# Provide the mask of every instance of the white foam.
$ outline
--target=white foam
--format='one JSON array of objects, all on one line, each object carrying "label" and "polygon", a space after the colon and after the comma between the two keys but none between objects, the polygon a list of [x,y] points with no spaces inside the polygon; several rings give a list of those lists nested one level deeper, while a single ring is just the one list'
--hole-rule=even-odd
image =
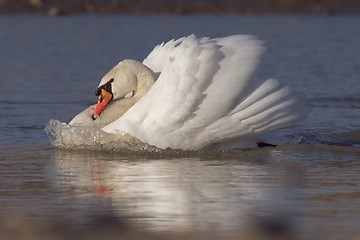
[{"label": "white foam", "polygon": [[55,120],[50,120],[44,129],[50,139],[51,145],[56,148],[74,150],[89,150],[126,151],[136,151],[157,152],[160,150],[154,146],[143,143],[130,135],[125,133],[107,133],[99,129],[90,128],[82,126],[71,125]]}]

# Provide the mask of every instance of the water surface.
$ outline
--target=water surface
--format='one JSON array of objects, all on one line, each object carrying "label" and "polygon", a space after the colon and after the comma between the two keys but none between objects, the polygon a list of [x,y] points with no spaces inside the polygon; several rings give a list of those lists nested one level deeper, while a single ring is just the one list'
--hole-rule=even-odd
[{"label": "water surface", "polygon": [[[86,226],[99,217],[110,216],[139,231],[193,233],[234,238],[251,226],[271,234],[278,232],[306,238],[329,239],[355,239],[359,235],[360,219],[359,201],[360,139],[360,86],[360,47],[358,43],[360,18],[356,16],[344,17],[219,16],[205,15],[183,16],[129,16],[113,15],[107,16],[85,15],[54,18],[43,16],[14,15],[0,17],[0,80],[1,84],[0,107],[0,212],[5,219],[20,214],[29,222],[36,221],[49,224],[60,222],[75,226]],[[67,122],[77,113],[97,100],[93,93],[102,75],[120,60],[127,58],[142,60],[156,44],[193,33],[202,36],[216,37],[242,33],[255,35],[264,40],[268,49],[257,77],[263,79],[273,77],[306,94],[311,111],[307,120],[282,133],[301,140],[302,144],[289,144],[278,147],[217,153],[153,152],[70,151],[52,149],[43,128],[51,118]]]}]

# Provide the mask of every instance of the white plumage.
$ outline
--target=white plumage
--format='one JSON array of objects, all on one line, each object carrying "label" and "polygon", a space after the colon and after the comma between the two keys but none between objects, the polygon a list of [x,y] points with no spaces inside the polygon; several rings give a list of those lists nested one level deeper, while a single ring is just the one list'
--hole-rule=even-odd
[{"label": "white plumage", "polygon": [[[188,150],[195,150],[213,147],[217,149],[255,147],[265,133],[293,124],[304,117],[306,113],[303,95],[292,91],[289,87],[281,84],[277,80],[271,79],[264,82],[260,82],[254,79],[254,74],[264,49],[261,42],[252,36],[238,35],[215,39],[205,38],[197,38],[194,34],[190,36],[156,46],[143,63],[154,72],[157,79],[148,92],[122,115],[111,123],[102,128],[105,132],[116,133],[125,132],[137,138],[141,141],[162,148],[170,148]],[[80,119],[89,118],[88,109],[86,113],[81,113],[71,123],[79,123]],[[114,81],[117,87],[112,89],[114,93],[120,85],[115,75]],[[104,77],[101,84],[105,83],[108,78]]]}]

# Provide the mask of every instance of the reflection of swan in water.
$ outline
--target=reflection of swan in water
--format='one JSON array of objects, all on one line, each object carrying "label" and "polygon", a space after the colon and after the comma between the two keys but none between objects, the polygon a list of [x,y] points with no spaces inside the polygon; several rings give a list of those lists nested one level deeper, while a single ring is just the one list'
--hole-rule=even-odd
[{"label": "reflection of swan in water", "polygon": [[88,108],[71,120],[70,125],[94,126],[110,133],[127,133],[145,143],[161,148],[169,148],[188,150],[196,150],[208,147],[216,147],[217,149],[245,147],[255,147],[269,131],[288,126],[302,118],[305,113],[303,96],[294,92],[288,87],[273,79],[262,82],[255,81],[253,76],[264,48],[254,37],[237,35],[219,39],[199,38],[191,36],[157,46],[142,63],[131,60],[122,61],[103,77],[96,92],[98,96],[98,104]]},{"label": "reflection of swan in water", "polygon": [[[241,153],[245,160],[249,157],[249,161],[230,160],[231,154],[219,160],[203,160],[195,158],[161,159],[132,160],[125,157],[121,159],[117,156],[115,162],[113,154],[55,151],[52,171],[50,175],[53,186],[64,199],[74,201],[74,205],[81,204],[80,213],[75,213],[79,218],[82,212],[87,213],[100,210],[90,205],[86,208],[86,203],[97,201],[101,204],[100,211],[107,211],[124,220],[144,227],[167,230],[206,230],[216,226],[218,230],[225,229],[236,229],[251,215],[271,214],[271,211],[276,211],[274,206],[281,206],[282,195],[278,191],[274,194],[279,181],[276,174],[262,164],[256,163],[256,158],[265,159],[272,159],[272,151],[256,152],[256,157],[250,152]],[[274,177],[276,183],[272,184]],[[269,210],[268,205],[273,206]]]}]

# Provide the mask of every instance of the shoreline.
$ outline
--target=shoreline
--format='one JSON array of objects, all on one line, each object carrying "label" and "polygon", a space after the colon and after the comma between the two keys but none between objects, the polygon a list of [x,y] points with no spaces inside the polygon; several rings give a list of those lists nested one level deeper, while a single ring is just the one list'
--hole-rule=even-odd
[{"label": "shoreline", "polygon": [[298,0],[257,0],[249,1],[223,0],[214,0],[208,1],[202,0],[192,1],[172,2],[164,0],[156,0],[152,1],[142,0],[120,0],[116,1],[110,0],[94,0],[90,1],[82,0],[67,1],[55,0],[0,0],[0,15],[17,14],[42,14],[54,16],[90,13],[97,14],[115,14],[158,15],[175,14],[180,15],[203,14],[213,14],[224,15],[228,14],[255,15],[324,15],[328,16],[337,15],[355,15],[360,14],[360,2],[356,0],[345,0],[340,2],[335,0],[320,0],[315,3],[310,1]]}]

